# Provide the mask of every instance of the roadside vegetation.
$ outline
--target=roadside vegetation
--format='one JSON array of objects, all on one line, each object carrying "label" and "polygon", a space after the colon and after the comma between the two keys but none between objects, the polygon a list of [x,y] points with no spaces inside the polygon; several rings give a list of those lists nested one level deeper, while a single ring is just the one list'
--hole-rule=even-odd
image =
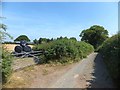
[{"label": "roadside vegetation", "polygon": [[[1,53],[2,51],[1,55],[2,59],[2,63],[1,62],[0,64],[2,64],[1,67],[2,65],[2,73],[1,71],[2,75],[2,81],[3,83],[7,82],[8,79],[12,71],[11,67],[12,61],[12,57],[8,51],[2,46],[1,48],[0,46]],[[12,39],[12,38],[7,32],[6,34],[6,29],[7,29],[6,25],[2,24],[0,24],[0,30],[1,28],[0,33],[0,40],[1,42],[0,43],[2,43],[6,37],[7,36]]]},{"label": "roadside vegetation", "polygon": [[3,47],[2,48],[2,82],[5,83],[6,83],[9,78],[10,74],[11,76],[12,70],[11,66],[12,64],[12,59],[13,59],[9,52]]},{"label": "roadside vegetation", "polygon": [[81,38],[82,36],[81,41],[85,41],[85,42],[90,44],[94,46],[95,50],[96,51],[97,51],[102,54],[104,61],[111,76],[116,84],[116,85],[120,86],[120,79],[119,81],[120,72],[119,74],[120,68],[120,32],[117,32],[119,33],[111,37],[108,37],[108,32],[104,27],[96,25],[95,25],[91,26],[91,27],[87,29],[82,31],[80,35]]},{"label": "roadside vegetation", "polygon": [[47,53],[45,53],[45,54],[42,58],[44,62],[45,60],[44,64],[45,63],[55,62],[63,64],[67,63],[71,63],[76,62],[83,58],[84,58],[92,52],[94,51],[94,50],[93,46],[87,43],[83,42],[77,41],[74,39],[63,38],[59,38],[59,39],[52,41],[48,43],[39,44],[34,46],[33,49],[34,50],[42,50],[40,49],[47,51]]},{"label": "roadside vegetation", "polygon": [[106,64],[111,76],[116,84],[119,86],[120,86],[120,78],[119,80],[120,72],[119,74],[120,68],[120,33],[118,34],[117,34],[106,40],[98,49],[98,50],[102,55],[104,59],[105,64]]}]

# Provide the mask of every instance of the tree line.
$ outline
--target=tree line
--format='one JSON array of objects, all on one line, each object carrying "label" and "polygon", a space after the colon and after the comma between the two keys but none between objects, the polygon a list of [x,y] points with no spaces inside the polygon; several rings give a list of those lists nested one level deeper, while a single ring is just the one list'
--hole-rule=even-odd
[{"label": "tree line", "polygon": [[[96,25],[91,26],[90,28],[83,30],[82,31],[79,36],[81,37],[81,41],[85,41],[85,42],[90,44],[94,46],[95,49],[99,47],[108,37],[108,31],[102,26]],[[33,41],[34,44],[38,44],[47,43],[51,41],[65,38],[68,39],[67,37],[61,37],[63,36],[60,37],[56,39],[50,38],[52,39],[47,38],[43,38],[35,39]],[[18,41],[25,40],[29,42],[30,42],[30,38],[29,40],[28,36],[24,35],[21,35],[14,40],[14,41]],[[75,37],[71,37],[70,39],[77,40]]]}]

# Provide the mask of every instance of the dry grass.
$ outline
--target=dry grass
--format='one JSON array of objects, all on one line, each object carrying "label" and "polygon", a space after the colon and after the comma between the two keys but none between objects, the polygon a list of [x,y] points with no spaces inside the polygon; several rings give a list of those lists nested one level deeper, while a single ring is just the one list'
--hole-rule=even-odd
[{"label": "dry grass", "polygon": [[45,65],[37,65],[28,67],[16,72],[13,72],[9,81],[7,84],[3,85],[5,89],[6,88],[38,88],[39,85],[39,88],[45,88],[50,85],[52,84],[52,82],[56,81],[61,75],[65,73],[70,69],[72,69],[70,68],[76,64],[72,64],[64,66],[60,65],[61,66],[51,66],[47,64],[43,64]]}]

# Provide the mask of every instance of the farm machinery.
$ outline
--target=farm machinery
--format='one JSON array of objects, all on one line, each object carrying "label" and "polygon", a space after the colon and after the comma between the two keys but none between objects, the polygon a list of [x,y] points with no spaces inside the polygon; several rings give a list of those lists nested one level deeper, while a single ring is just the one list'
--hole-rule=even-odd
[{"label": "farm machinery", "polygon": [[19,42],[21,43],[20,44],[16,46],[15,45],[14,52],[12,52],[12,55],[16,57],[23,58],[29,57],[33,57],[33,59],[35,63],[35,64],[39,64],[41,60],[38,56],[42,55],[46,53],[44,50],[37,51],[33,51],[31,47],[27,45],[29,44],[24,40],[23,40]]}]

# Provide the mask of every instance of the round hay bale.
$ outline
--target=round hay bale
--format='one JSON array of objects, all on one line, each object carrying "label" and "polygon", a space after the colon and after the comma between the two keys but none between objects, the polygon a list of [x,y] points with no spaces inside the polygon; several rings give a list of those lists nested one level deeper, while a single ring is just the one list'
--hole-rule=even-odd
[{"label": "round hay bale", "polygon": [[31,47],[26,45],[26,46],[23,47],[23,51],[28,52],[32,51]]},{"label": "round hay bale", "polygon": [[24,49],[20,46],[15,46],[14,50],[16,51],[14,52],[21,53],[23,50]]}]

